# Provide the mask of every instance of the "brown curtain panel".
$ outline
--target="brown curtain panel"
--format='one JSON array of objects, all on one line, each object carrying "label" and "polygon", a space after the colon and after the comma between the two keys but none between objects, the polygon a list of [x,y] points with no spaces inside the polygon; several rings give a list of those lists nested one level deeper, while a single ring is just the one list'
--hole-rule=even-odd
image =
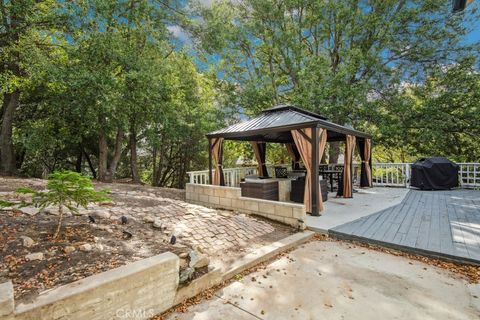
[{"label": "brown curtain panel", "polygon": [[295,144],[293,143],[289,143],[285,144],[287,151],[292,161],[292,170],[296,170],[300,169],[300,155]]},{"label": "brown curtain panel", "polygon": [[[303,128],[305,129],[293,130],[291,132],[294,141],[303,163],[307,172],[305,179],[304,197],[304,201],[306,212],[312,213],[311,185],[312,187],[311,174],[313,166],[311,162],[312,158],[311,154],[312,152],[311,140],[312,136],[312,128]],[[324,129],[318,128],[319,140],[319,147],[318,149],[319,155],[318,159],[322,159],[321,158],[325,149],[327,138],[327,131]],[[324,210],[323,202],[321,196],[320,188],[319,186],[317,195],[318,201],[318,206],[320,212]]]},{"label": "brown curtain panel", "polygon": [[355,136],[350,135],[346,135],[345,151],[344,160],[343,184],[343,198],[352,198],[352,170],[351,166],[353,159],[353,154],[356,140]]},{"label": "brown curtain panel", "polygon": [[212,150],[211,150],[213,158],[216,164],[215,173],[214,171],[213,180],[213,185],[221,185],[221,186],[225,185],[222,165],[223,151],[223,138],[213,138],[211,144],[212,142]]},{"label": "brown curtain panel", "polygon": [[264,142],[251,141],[252,146],[258,166],[258,175],[262,177],[268,177],[268,173],[265,162],[266,162],[266,143]]},{"label": "brown curtain panel", "polygon": [[371,159],[370,154],[371,156],[371,139],[363,139],[365,140],[360,140],[359,145],[359,151],[362,162],[361,165],[360,186],[363,188],[368,187],[372,187],[372,173],[370,163]]}]

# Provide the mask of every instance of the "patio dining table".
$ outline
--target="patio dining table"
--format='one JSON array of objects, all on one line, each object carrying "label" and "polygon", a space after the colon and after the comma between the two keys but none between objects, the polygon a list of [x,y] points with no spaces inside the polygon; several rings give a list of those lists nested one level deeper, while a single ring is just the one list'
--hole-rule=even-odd
[{"label": "patio dining table", "polygon": [[340,181],[341,175],[343,171],[341,170],[321,170],[320,173],[320,175],[324,176],[328,176],[328,179],[330,183],[330,188],[331,192],[334,192],[333,182],[334,180],[334,175],[335,177],[335,181],[336,179],[337,183]]}]

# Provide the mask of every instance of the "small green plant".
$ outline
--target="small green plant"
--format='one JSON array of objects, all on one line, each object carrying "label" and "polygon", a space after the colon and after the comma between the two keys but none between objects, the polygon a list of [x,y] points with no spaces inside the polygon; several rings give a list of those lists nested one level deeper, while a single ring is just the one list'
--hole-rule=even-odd
[{"label": "small green plant", "polygon": [[41,209],[51,206],[58,206],[59,218],[57,227],[53,237],[55,240],[58,236],[61,228],[64,212],[64,207],[72,212],[78,212],[79,206],[86,208],[91,202],[107,201],[112,200],[107,196],[108,190],[95,191],[91,179],[76,172],[68,171],[53,172],[48,176],[47,191],[37,191],[26,187],[15,190],[19,193],[32,195],[32,202],[22,202],[21,207],[32,205]]}]

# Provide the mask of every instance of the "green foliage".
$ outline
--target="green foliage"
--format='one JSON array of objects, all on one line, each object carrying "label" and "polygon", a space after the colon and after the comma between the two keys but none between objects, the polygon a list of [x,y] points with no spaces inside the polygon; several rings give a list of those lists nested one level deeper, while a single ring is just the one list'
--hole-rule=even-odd
[{"label": "green foliage", "polygon": [[[437,77],[441,68],[461,62],[468,55],[478,56],[478,45],[468,45],[462,38],[478,18],[478,13],[474,5],[463,15],[451,15],[451,4],[442,0],[420,1],[321,1],[248,0],[239,2],[215,1],[211,7],[198,6],[196,12],[201,16],[192,27],[205,53],[221,57],[217,69],[238,86],[239,90],[231,91],[238,104],[248,114],[256,114],[263,109],[277,103],[290,102],[319,113],[340,124],[350,124],[374,135],[375,145],[384,147],[373,151],[392,150],[397,161],[419,155],[443,154],[463,158],[468,153],[470,158],[476,150],[467,134],[454,133],[449,123],[459,123],[450,119],[445,122],[444,110],[453,108],[445,101],[456,95],[446,91],[440,100],[436,95],[437,90],[446,85],[457,88],[456,105],[463,91],[470,102],[468,95],[475,95],[473,90],[466,92],[464,84],[451,77],[445,78],[443,84],[431,82],[432,77]],[[422,123],[424,135],[414,134],[404,125],[412,125],[423,111],[428,114]],[[400,93],[405,83],[418,85],[425,90],[414,97]],[[379,158],[393,158],[388,154],[379,154]],[[469,147],[460,148],[466,141],[470,141]],[[477,120],[477,115],[467,112]],[[441,134],[449,136],[440,140]],[[433,120],[427,125],[427,118]]]},{"label": "green foliage", "polygon": [[79,206],[86,208],[89,203],[111,200],[107,195],[109,190],[95,191],[91,179],[76,172],[68,171],[61,171],[52,173],[48,176],[47,191],[37,191],[30,188],[20,188],[15,191],[22,194],[29,194],[33,197],[31,202],[22,204],[23,206],[32,204],[38,208],[45,208],[49,206],[64,206],[73,212],[77,212]]},{"label": "green foliage", "polygon": [[2,200],[0,200],[0,208],[5,207],[10,207],[14,205],[14,203]]},{"label": "green foliage", "polygon": [[459,162],[476,162],[480,151],[478,143],[480,116],[479,110],[480,88],[480,75],[473,65],[473,59],[459,60],[455,65],[434,68],[425,83],[406,86],[402,89],[384,93],[376,102],[380,115],[377,116],[378,121],[375,126],[375,131],[379,142],[382,146],[379,150],[375,150],[375,154],[390,155],[388,161],[399,161],[404,162],[413,161],[412,157],[428,155],[444,156]]},{"label": "green foliage", "polygon": [[[101,180],[124,177],[158,186],[184,187],[187,171],[206,169],[208,158],[205,133],[241,120],[277,103],[290,102],[319,113],[340,124],[349,124],[374,135],[374,161],[413,161],[417,156],[444,155],[458,161],[478,161],[479,107],[478,44],[466,44],[464,37],[473,21],[478,21],[478,4],[472,3],[463,15],[452,15],[450,2],[441,0],[413,1],[376,0],[372,1],[269,0],[217,1],[204,8],[199,1],[163,1],[139,0],[112,1],[98,0],[67,1],[47,0],[43,1],[20,0],[0,2],[0,87],[2,138],[0,147],[9,149],[10,143],[1,144],[11,135],[17,172],[28,176],[45,177],[52,172],[67,169],[90,175]],[[225,166],[234,166],[240,156],[247,163],[254,159],[250,144],[225,142]],[[267,147],[267,163],[289,162],[284,146]],[[169,31],[172,27],[180,27],[189,32],[191,42],[182,50]],[[11,92],[20,92],[10,121],[4,120]],[[339,149],[328,148],[332,160]]]},{"label": "green foliage", "polygon": [[68,171],[61,171],[52,173],[48,176],[47,191],[38,191],[25,187],[17,189],[16,192],[23,194],[27,194],[32,196],[32,200],[28,202],[23,201],[21,206],[33,205],[38,208],[42,209],[51,206],[57,206],[59,211],[59,223],[54,238],[58,236],[63,216],[63,207],[68,208],[72,213],[77,212],[80,205],[86,209],[89,203],[111,200],[107,195],[109,190],[95,191],[92,184],[91,178],[82,175],[76,172]]}]

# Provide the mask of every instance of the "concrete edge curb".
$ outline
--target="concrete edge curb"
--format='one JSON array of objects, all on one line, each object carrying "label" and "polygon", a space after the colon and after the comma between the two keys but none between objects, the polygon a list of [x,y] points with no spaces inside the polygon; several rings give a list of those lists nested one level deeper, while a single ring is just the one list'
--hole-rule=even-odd
[{"label": "concrete edge curb", "polygon": [[216,269],[201,277],[193,281],[187,286],[179,289],[175,298],[174,306],[183,302],[187,299],[191,298],[208,289],[234,277],[236,275],[258,264],[266,261],[278,254],[297,246],[309,240],[314,237],[315,232],[309,231],[302,231],[266,246],[264,246],[247,255],[233,264],[233,265],[226,270]]}]

